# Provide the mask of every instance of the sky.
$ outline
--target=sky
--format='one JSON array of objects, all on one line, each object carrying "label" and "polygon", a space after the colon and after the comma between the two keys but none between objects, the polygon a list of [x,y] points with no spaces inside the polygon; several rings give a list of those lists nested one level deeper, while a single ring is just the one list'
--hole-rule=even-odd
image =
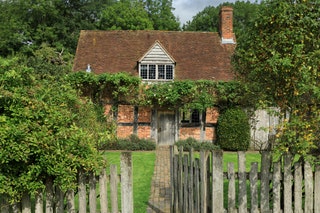
[{"label": "sky", "polygon": [[[206,7],[210,5],[215,7],[221,4],[221,3],[228,2],[234,3],[237,0],[173,0],[173,7],[176,9],[173,11],[176,17],[179,17],[180,21],[182,25],[188,21],[193,19],[191,18],[197,14],[197,13],[201,11]],[[255,0],[250,0],[251,2],[255,2],[257,1]],[[260,2],[260,0],[259,0],[256,2]]]}]

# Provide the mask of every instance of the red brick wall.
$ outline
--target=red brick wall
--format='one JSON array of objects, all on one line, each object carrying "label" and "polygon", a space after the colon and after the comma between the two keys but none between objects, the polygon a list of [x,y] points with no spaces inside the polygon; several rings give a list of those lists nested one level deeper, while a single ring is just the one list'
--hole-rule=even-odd
[{"label": "red brick wall", "polygon": [[206,111],[206,123],[217,123],[218,118],[219,114],[218,109],[216,108],[208,108]]},{"label": "red brick wall", "polygon": [[206,127],[205,136],[205,141],[212,141],[216,139],[215,130],[215,128],[213,127]]},{"label": "red brick wall", "polygon": [[118,126],[117,129],[117,137],[120,138],[126,138],[130,136],[133,132],[133,126]]},{"label": "red brick wall", "polygon": [[139,138],[149,139],[150,138],[151,128],[150,126],[139,126],[137,130],[137,134]]},{"label": "red brick wall", "polygon": [[[119,124],[117,128],[117,137],[121,138],[125,138],[133,134],[134,128],[134,106],[130,105],[119,105],[118,110],[117,123]],[[151,122],[152,112],[151,108],[147,107],[138,107],[138,123],[143,123],[143,125],[137,125],[137,134],[139,138],[150,138],[151,134],[151,126],[147,124]],[[192,137],[200,141],[200,136],[201,132],[200,127],[180,127],[179,132],[179,139],[187,139],[188,137]],[[209,108],[206,112],[206,123],[213,124],[217,123],[217,121],[219,114],[217,108]],[[211,126],[205,128],[205,136],[204,140],[211,141],[215,139],[215,128]],[[105,114],[112,115],[112,105],[105,105]],[[120,125],[125,124],[127,125]]]},{"label": "red brick wall", "polygon": [[200,127],[181,127],[179,133],[179,139],[183,140],[188,138],[189,137],[195,138],[196,140],[200,140]]},{"label": "red brick wall", "polygon": [[119,105],[118,108],[118,115],[117,122],[120,123],[133,123],[134,121],[134,106],[130,105]]},{"label": "red brick wall", "polygon": [[138,122],[151,122],[151,108],[149,107],[139,107],[138,112]]}]

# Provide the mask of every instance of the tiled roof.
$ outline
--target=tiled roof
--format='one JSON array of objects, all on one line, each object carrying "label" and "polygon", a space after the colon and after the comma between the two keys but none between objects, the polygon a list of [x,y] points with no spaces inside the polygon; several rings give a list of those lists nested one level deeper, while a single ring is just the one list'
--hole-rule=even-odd
[{"label": "tiled roof", "polygon": [[90,64],[92,71],[97,74],[107,72],[114,73],[122,71],[130,72],[134,75],[138,75],[138,68],[137,63],[158,40],[165,49],[176,61],[175,74],[175,79],[188,79],[197,80],[201,79],[224,80],[231,80],[233,76],[231,69],[231,56],[234,50],[235,44],[221,44],[221,39],[218,33],[206,32],[190,32],[168,31],[81,31],[75,58],[73,70],[75,71],[86,70],[88,64]]}]

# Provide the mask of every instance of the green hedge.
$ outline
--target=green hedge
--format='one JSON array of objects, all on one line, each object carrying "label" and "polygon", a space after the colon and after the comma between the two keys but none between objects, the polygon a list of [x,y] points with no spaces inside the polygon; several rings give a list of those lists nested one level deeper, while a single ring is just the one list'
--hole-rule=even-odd
[{"label": "green hedge", "polygon": [[229,108],[220,114],[218,121],[217,132],[217,143],[223,150],[234,151],[244,151],[248,149],[250,144],[250,128],[249,119],[246,113],[242,109],[238,108]]},{"label": "green hedge", "polygon": [[178,140],[175,144],[178,148],[182,146],[184,151],[190,151],[192,147],[194,150],[195,151],[206,150],[213,151],[211,150],[216,150],[220,149],[219,146],[215,145],[211,142],[200,142],[193,138],[190,137],[184,140]]},{"label": "green hedge", "polygon": [[155,142],[151,140],[145,139],[141,139],[137,136],[133,134],[129,138],[112,140],[113,141],[108,141],[102,144],[100,148],[102,150],[125,150],[134,151],[143,150],[141,151],[155,150],[156,146]]}]

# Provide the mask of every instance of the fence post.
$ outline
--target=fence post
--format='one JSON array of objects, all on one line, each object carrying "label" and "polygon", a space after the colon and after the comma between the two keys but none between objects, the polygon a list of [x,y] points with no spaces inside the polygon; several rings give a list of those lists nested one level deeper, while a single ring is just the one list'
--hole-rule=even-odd
[{"label": "fence post", "polygon": [[258,209],[258,163],[256,162],[252,162],[251,165],[250,173],[249,177],[250,181],[250,185],[251,203],[251,212],[254,213],[259,212]]},{"label": "fence post", "polygon": [[270,181],[269,177],[270,169],[270,163],[271,157],[270,159],[270,154],[268,151],[264,151],[262,152],[261,161],[261,203],[261,213],[265,213],[264,212],[268,213],[270,212],[269,205],[269,199]]},{"label": "fence post", "polygon": [[[309,162],[305,162],[304,167],[305,186],[305,206],[304,211],[305,213],[309,213],[313,212],[313,175],[312,168]],[[319,202],[318,200],[317,202]]]},{"label": "fence post", "polygon": [[23,192],[22,199],[22,203],[21,201],[22,207],[22,213],[31,213],[31,203],[30,196],[26,191],[24,194]]},{"label": "fence post", "polygon": [[207,206],[208,208],[207,201],[207,164],[208,152],[203,150],[201,150],[200,153],[200,205],[201,209],[200,212],[203,213],[207,213]]},{"label": "fence post", "polygon": [[116,165],[111,165],[110,168],[110,185],[111,203],[111,207],[112,213],[114,212],[118,212],[118,186],[117,188],[118,184],[117,167]]},{"label": "fence post", "polygon": [[79,200],[79,213],[86,213],[86,177],[84,172],[82,171],[84,170],[80,170],[79,173],[79,184],[78,188]]},{"label": "fence post", "polygon": [[302,166],[301,162],[296,162],[294,165],[294,213],[301,213],[302,211],[302,170],[301,166]]},{"label": "fence post", "polygon": [[218,150],[220,151],[212,151],[212,212],[219,213],[220,213],[224,212],[223,203],[223,155],[222,151]]},{"label": "fence post", "polygon": [[314,212],[320,212],[320,205],[317,204],[317,203],[320,199],[320,165],[316,165],[315,168],[315,178],[314,183],[315,181],[314,190]]},{"label": "fence post", "polygon": [[200,193],[200,186],[199,188],[200,183],[199,178],[199,170],[200,172],[199,163],[199,159],[197,159],[199,158],[195,159],[195,176],[194,178],[195,186],[194,190],[195,194],[195,199],[194,210],[195,208],[194,212],[196,213],[200,213],[200,196],[199,191]]},{"label": "fence post", "polygon": [[194,184],[194,160],[193,149],[192,147],[189,153],[189,174],[190,172],[189,179],[189,204],[189,211],[187,212],[193,212],[194,210],[194,206],[193,208],[194,202],[194,192],[193,188]]},{"label": "fence post", "polygon": [[281,183],[281,166],[280,162],[275,162],[273,165],[273,212],[280,212],[281,208],[280,202],[281,196],[280,197]]},{"label": "fence post", "polygon": [[291,213],[292,211],[292,177],[291,166],[292,158],[290,154],[286,154],[285,156],[284,154],[284,198],[286,198],[285,202],[284,203],[284,213]]},{"label": "fence post", "polygon": [[94,172],[92,172],[94,171],[90,172],[89,177],[89,207],[90,213],[96,213],[96,178]]},{"label": "fence post", "polygon": [[133,213],[133,186],[132,167],[132,153],[130,152],[122,152],[121,155],[121,199],[122,197],[121,203],[122,209],[122,213]]},{"label": "fence post", "polygon": [[55,211],[56,213],[59,212],[64,212],[64,194],[60,188],[60,187],[57,186],[55,192],[56,190],[55,195],[55,199],[56,203],[55,208],[56,210]]},{"label": "fence post", "polygon": [[236,212],[236,195],[235,182],[235,178],[234,163],[229,162],[228,165],[228,183],[228,212],[232,212],[230,213]]},{"label": "fence post", "polygon": [[184,179],[183,184],[184,184],[183,187],[184,192],[183,193],[184,203],[183,212],[188,212],[189,195],[190,196],[188,191],[189,181],[188,182],[189,177],[187,176],[189,176],[188,163],[188,155],[184,155],[183,162],[183,171],[184,169],[183,173],[184,171],[183,181]]},{"label": "fence post", "polygon": [[247,211],[247,194],[246,175],[246,163],[245,152],[243,151],[239,151],[238,154],[238,167],[239,185],[239,213],[246,213]]},{"label": "fence post", "polygon": [[19,202],[17,202],[13,204],[12,207],[12,212],[15,213],[21,213],[21,203]]},{"label": "fence post", "polygon": [[101,172],[99,178],[100,197],[100,201],[101,213],[107,213],[108,211],[108,207],[107,190],[107,180],[106,169],[104,168]]},{"label": "fence post", "polygon": [[38,191],[35,196],[35,213],[43,213],[43,195],[42,190],[38,190]]},{"label": "fence post", "polygon": [[74,190],[70,189],[69,189],[66,194],[67,204],[67,211],[70,213],[74,213],[76,212],[75,208],[74,195]]},{"label": "fence post", "polygon": [[1,207],[1,213],[9,213],[9,203],[7,199],[9,198],[4,194],[2,194],[0,195],[1,201],[0,203]]},{"label": "fence post", "polygon": [[50,177],[46,179],[46,185],[45,183],[46,187],[46,213],[53,213],[54,201],[53,183],[52,177],[51,179]]},{"label": "fence post", "polygon": [[183,165],[183,159],[182,161],[183,155],[183,147],[181,146],[179,147],[178,164],[178,207],[179,211],[182,211],[183,209]]}]

